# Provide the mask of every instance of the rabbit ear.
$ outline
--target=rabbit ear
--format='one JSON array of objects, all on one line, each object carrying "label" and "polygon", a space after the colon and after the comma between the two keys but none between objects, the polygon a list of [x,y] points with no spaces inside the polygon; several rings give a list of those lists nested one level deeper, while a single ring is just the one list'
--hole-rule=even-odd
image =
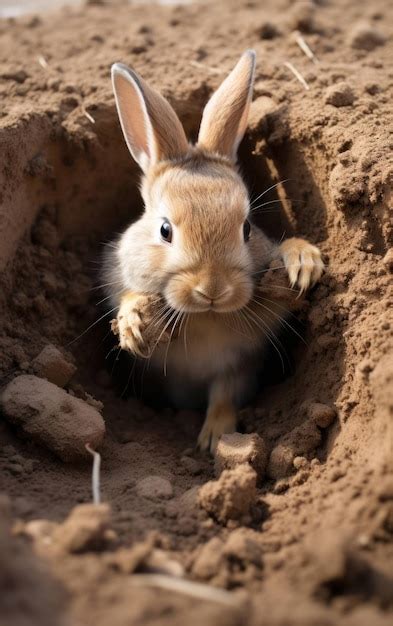
[{"label": "rabbit ear", "polygon": [[112,66],[112,81],[118,113],[123,133],[128,147],[132,155],[145,173],[152,164],[162,160],[175,159],[180,157],[188,152],[188,143],[182,125],[175,112],[167,101],[133,71],[122,63],[117,63]]},{"label": "rabbit ear", "polygon": [[198,140],[198,145],[210,151],[219,153],[236,161],[236,152],[246,130],[249,110],[252,94],[256,56],[254,50],[248,50],[243,54],[235,67],[211,98],[205,108],[201,123]]}]

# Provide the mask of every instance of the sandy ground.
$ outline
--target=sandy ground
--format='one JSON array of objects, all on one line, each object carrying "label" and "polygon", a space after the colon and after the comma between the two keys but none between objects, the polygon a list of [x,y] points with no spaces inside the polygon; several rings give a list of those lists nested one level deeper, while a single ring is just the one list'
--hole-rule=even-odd
[{"label": "sandy ground", "polygon": [[[120,2],[0,21],[0,198],[0,355],[3,418],[0,424],[0,622],[8,626],[45,625],[215,624],[390,625],[393,601],[392,353],[391,274],[393,265],[391,209],[392,157],[392,12],[385,1],[267,2],[230,2],[177,7],[125,6]],[[169,98],[192,137],[197,131],[203,104],[247,46],[257,49],[258,67],[249,130],[240,152],[241,165],[254,195],[286,179],[266,196],[278,211],[262,211],[258,219],[269,234],[278,238],[296,232],[320,246],[328,269],[320,284],[310,293],[294,326],[305,342],[288,333],[286,349],[293,364],[284,377],[270,364],[256,402],[241,412],[241,431],[260,435],[266,457],[258,481],[242,467],[220,475],[221,465],[193,448],[203,416],[188,411],[154,410],[132,396],[133,380],[122,398],[130,367],[111,350],[109,325],[98,274],[103,246],[140,211],[137,170],[123,145],[109,80],[110,64],[120,60],[134,67]],[[91,459],[82,445],[89,436],[100,445],[102,507],[91,507]],[[294,31],[299,31],[316,57],[310,60],[299,47]],[[157,573],[177,589],[157,588],[149,576]],[[59,348],[55,352],[36,358],[49,343]],[[207,585],[187,587],[184,594],[179,579]],[[287,62],[301,73],[305,86],[294,76]]]}]

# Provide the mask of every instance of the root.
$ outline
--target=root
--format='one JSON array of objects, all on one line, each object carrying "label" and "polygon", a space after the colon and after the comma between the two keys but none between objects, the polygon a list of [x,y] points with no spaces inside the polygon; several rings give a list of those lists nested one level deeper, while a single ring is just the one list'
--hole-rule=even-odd
[{"label": "root", "polygon": [[92,485],[93,503],[96,505],[100,504],[101,500],[100,493],[100,473],[101,457],[99,453],[93,449],[88,442],[85,446],[86,450],[93,456],[92,479]]}]

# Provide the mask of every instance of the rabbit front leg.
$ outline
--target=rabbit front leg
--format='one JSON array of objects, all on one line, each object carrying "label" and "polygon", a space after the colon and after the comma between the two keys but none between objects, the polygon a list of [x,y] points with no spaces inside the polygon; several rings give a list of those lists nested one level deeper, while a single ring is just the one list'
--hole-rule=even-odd
[{"label": "rabbit front leg", "polygon": [[228,433],[232,433],[236,431],[237,419],[236,409],[233,398],[233,382],[231,377],[221,377],[214,380],[209,390],[208,407],[206,417],[202,428],[198,438],[198,445],[201,450],[209,450],[214,453],[221,435]]},{"label": "rabbit front leg", "polygon": [[143,293],[126,292],[121,296],[119,309],[117,318],[111,322],[112,331],[119,337],[119,344],[121,348],[143,358],[149,358],[159,342],[167,340],[168,333],[160,325],[161,312],[164,307],[161,297],[153,294]]},{"label": "rabbit front leg", "polygon": [[288,273],[289,279],[292,287],[298,286],[301,293],[317,282],[323,273],[324,267],[320,251],[318,248],[302,238],[292,237],[280,243],[279,250]]}]

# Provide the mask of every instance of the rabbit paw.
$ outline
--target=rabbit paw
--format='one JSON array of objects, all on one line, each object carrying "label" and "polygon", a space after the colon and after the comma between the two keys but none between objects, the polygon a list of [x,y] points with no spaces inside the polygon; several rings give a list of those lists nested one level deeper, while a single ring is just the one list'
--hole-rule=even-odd
[{"label": "rabbit paw", "polygon": [[286,240],[280,245],[280,250],[289,278],[292,287],[296,286],[300,288],[301,293],[318,281],[324,271],[324,266],[319,249],[304,239],[292,237]]},{"label": "rabbit paw", "polygon": [[213,455],[217,447],[220,437],[224,434],[232,433],[236,431],[236,416],[233,412],[223,410],[219,412],[215,410],[208,413],[198,438],[198,447],[204,451],[209,450]]},{"label": "rabbit paw", "polygon": [[128,294],[122,299],[117,317],[111,324],[112,330],[119,338],[119,344],[121,348],[141,357],[146,358],[150,357],[157,343],[161,341],[165,341],[167,337],[167,333],[160,328],[159,325],[153,322],[160,304],[160,299],[156,295],[148,294]]}]

